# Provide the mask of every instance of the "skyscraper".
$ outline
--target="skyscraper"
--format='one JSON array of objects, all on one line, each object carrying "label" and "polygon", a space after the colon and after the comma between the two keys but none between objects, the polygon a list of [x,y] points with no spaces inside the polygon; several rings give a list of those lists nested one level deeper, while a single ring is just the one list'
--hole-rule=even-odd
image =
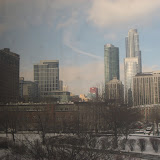
[{"label": "skyscraper", "polygon": [[142,72],[141,57],[141,51],[139,49],[139,36],[137,30],[138,29],[130,29],[128,33],[128,35],[125,40],[126,44],[126,58],[124,60],[124,72],[125,80],[124,78],[125,88],[125,102],[128,103],[132,104],[132,100],[133,82],[133,75],[134,77],[137,73],[141,73]]},{"label": "skyscraper", "polygon": [[113,77],[113,79],[106,84],[106,99],[109,100],[113,99],[114,100],[118,100],[118,101],[123,103],[124,99],[124,88],[122,82],[115,77]]},{"label": "skyscraper", "polygon": [[[57,60],[46,60],[44,61],[40,61],[40,63],[34,65],[34,80],[37,84],[38,82],[38,87],[40,98],[40,99],[48,101],[53,101],[66,102],[70,101],[70,92],[66,91],[64,91],[60,90],[59,82],[59,61]],[[62,90],[62,85],[61,88]]]},{"label": "skyscraper", "polygon": [[96,100],[98,99],[98,88],[96,87],[91,87],[89,92],[87,96],[89,99]]},{"label": "skyscraper", "polygon": [[62,91],[63,91],[63,81],[61,80],[59,80],[59,90]]},{"label": "skyscraper", "polygon": [[34,67],[34,81],[38,83],[40,94],[40,96],[44,97],[45,96],[50,96],[54,95],[54,92],[59,90],[59,61],[57,60],[47,61],[47,60],[45,61],[40,61],[40,63],[39,64],[35,64]]},{"label": "skyscraper", "polygon": [[156,71],[152,72],[145,73],[139,73],[134,76],[133,79],[133,105],[136,106],[142,105],[155,104],[159,104],[160,102],[160,71]]},{"label": "skyscraper", "polygon": [[117,47],[113,47],[115,46],[111,44],[107,44],[105,45],[104,46],[104,67],[105,75],[104,73],[105,77],[105,86],[106,84],[106,83],[113,79],[113,77],[117,77],[118,80],[119,78],[119,48]]},{"label": "skyscraper", "polygon": [[19,66],[20,56],[18,54],[11,52],[9,48],[5,48],[1,50],[0,51],[0,103],[6,103],[13,102],[17,102],[19,98]]}]

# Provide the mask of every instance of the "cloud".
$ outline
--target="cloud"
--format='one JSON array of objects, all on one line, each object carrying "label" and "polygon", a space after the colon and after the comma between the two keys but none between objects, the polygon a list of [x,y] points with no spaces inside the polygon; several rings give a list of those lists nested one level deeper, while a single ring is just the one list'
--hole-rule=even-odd
[{"label": "cloud", "polygon": [[97,0],[93,0],[91,7],[88,12],[88,20],[92,22],[94,24],[99,27],[118,27],[128,24],[147,23],[145,22],[152,19],[152,14],[156,14],[155,11],[157,11],[160,7],[160,1],[158,0],[152,0],[154,1],[148,0]]},{"label": "cloud", "polygon": [[109,33],[105,35],[104,36],[105,39],[116,40],[117,39],[117,35],[114,33]]},{"label": "cloud", "polygon": [[8,29],[3,31],[18,29],[24,29],[29,26],[32,25],[38,25],[42,24],[45,17],[49,9],[49,6],[47,2],[48,0],[44,2],[45,1],[39,0],[33,0],[35,1],[27,0],[8,0],[4,2],[2,1],[4,0],[0,0],[0,18],[1,20],[0,25],[2,25],[6,27]]},{"label": "cloud", "polygon": [[94,55],[94,54],[87,52],[81,50],[73,46],[76,44],[76,41],[71,39],[73,39],[72,33],[71,35],[71,31],[67,31],[69,32],[65,32],[63,40],[65,45],[74,51],[79,54],[85,55],[92,58],[100,60],[102,59],[102,57]]},{"label": "cloud", "polygon": [[[33,0],[4,0],[0,0],[0,24],[6,25],[5,26],[9,29],[14,29],[18,27],[20,28],[24,28],[29,26],[30,25],[39,25],[44,24],[42,25],[47,25],[47,24],[52,26],[55,21],[61,19],[61,15],[66,15],[75,11],[79,9],[80,11],[80,6],[83,6],[84,0],[77,1],[73,0]],[[63,26],[67,25],[62,23],[58,26]],[[68,23],[70,22],[69,20]]]},{"label": "cloud", "polygon": [[[71,18],[70,16],[67,20],[66,17],[65,15],[63,20],[63,17],[61,21],[61,23],[60,21],[57,25],[57,29],[66,28],[64,27],[69,27],[76,24],[77,22],[78,24],[77,15],[78,15],[77,11],[75,11],[71,13]],[[64,20],[65,18],[66,20]]]},{"label": "cloud", "polygon": [[71,45],[71,43],[65,43],[66,47],[67,46],[77,53],[80,54],[88,56],[92,58],[99,59],[99,60],[103,58],[102,57],[94,55],[94,54],[83,51],[76,48]]},{"label": "cloud", "polygon": [[147,65],[143,65],[142,70],[143,68],[143,72],[150,72],[160,70],[160,66],[156,65],[149,66]]},{"label": "cloud", "polygon": [[87,64],[86,64],[82,66],[70,66],[60,67],[60,80],[61,78],[64,82],[64,83],[68,85],[70,89],[70,91],[76,94],[84,93],[88,93],[90,87],[97,86],[102,83],[104,82],[104,62],[102,61],[97,61],[99,62],[94,62]]}]

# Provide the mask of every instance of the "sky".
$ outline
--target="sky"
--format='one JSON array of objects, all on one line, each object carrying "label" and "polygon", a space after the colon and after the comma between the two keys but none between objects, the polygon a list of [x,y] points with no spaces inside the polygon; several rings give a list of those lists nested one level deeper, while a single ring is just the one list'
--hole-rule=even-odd
[{"label": "sky", "polygon": [[64,84],[68,85],[71,92],[75,94],[87,94],[90,87],[98,87],[103,85],[104,81],[104,45],[110,43],[119,48],[120,66],[120,78],[123,83],[124,75],[124,66],[123,66],[125,55],[125,38],[127,35],[129,29],[134,28],[138,29],[140,44],[140,49],[142,53],[142,63],[143,71],[147,72],[151,71],[160,70],[160,0],[79,0],[0,0],[0,49],[9,48],[14,52],[20,55],[20,76],[23,76],[27,80],[33,80],[33,64],[39,63],[40,60],[59,60],[60,70],[60,80],[63,80]]}]

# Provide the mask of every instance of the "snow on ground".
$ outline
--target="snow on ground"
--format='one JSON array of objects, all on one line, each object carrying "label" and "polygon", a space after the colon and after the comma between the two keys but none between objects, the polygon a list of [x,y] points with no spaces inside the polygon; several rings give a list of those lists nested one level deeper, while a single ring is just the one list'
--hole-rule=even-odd
[{"label": "snow on ground", "polygon": [[[154,151],[150,142],[150,137],[154,137],[152,135],[148,136],[148,135],[137,134],[133,134],[129,136],[128,139],[135,139],[136,141],[134,151],[131,151],[133,152],[137,152],[141,153],[140,149],[137,143],[139,138],[140,140],[141,138],[146,139],[147,142],[146,149],[143,153],[150,154],[159,155],[160,153],[160,146],[159,149],[158,153],[154,153],[156,152]],[[17,142],[20,141],[25,141],[26,139],[30,141],[34,141],[36,139],[40,139],[40,134],[38,134],[34,132],[31,133],[33,134],[29,133],[21,133],[15,134],[15,138]],[[58,134],[50,133],[45,136],[50,137],[58,135],[66,135],[66,134]],[[6,154],[6,150],[0,150],[0,153],[1,157]],[[102,139],[107,140],[107,137],[105,136],[101,137],[99,137],[97,142],[101,140]],[[130,152],[130,148],[129,148],[128,144],[126,144],[125,151]],[[103,145],[101,144],[97,144],[96,147],[97,149],[101,149],[103,147],[99,145]],[[12,140],[12,135],[10,134],[8,134],[8,139]],[[0,137],[6,137],[6,134],[2,134],[1,132]],[[155,137],[159,139],[160,139],[160,137]],[[67,134],[67,136],[68,135],[70,134]],[[110,148],[105,148],[108,149]],[[124,138],[123,136],[122,138]]]},{"label": "snow on ground", "polygon": [[[141,153],[139,146],[137,145],[138,139],[142,139],[140,138],[146,139],[147,143],[146,146],[146,150],[142,153],[150,154],[159,155],[160,153],[160,145],[159,148],[158,154],[157,152],[156,154],[152,147],[152,143],[151,145],[150,140],[151,136],[153,139],[153,136],[152,135],[148,136],[149,135],[142,135],[144,136],[140,135],[135,134],[137,135],[132,134],[134,135],[129,136],[128,140],[129,139],[135,139],[136,141],[135,147],[133,152],[140,152]],[[129,151],[130,153],[130,150],[127,144],[126,145],[126,151]],[[159,139],[160,137],[156,137],[158,136],[154,137]]]}]

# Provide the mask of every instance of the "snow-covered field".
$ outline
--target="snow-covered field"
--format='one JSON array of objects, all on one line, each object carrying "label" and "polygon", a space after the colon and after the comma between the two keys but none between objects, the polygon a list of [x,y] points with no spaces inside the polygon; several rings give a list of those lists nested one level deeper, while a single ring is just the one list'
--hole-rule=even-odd
[{"label": "snow-covered field", "polygon": [[[154,136],[150,135],[150,136],[147,135],[137,134],[133,134],[128,137],[128,140],[133,139],[136,141],[134,146],[134,150],[132,151],[130,150],[128,142],[127,142],[125,146],[125,150],[122,151],[132,152],[141,153],[140,148],[138,144],[138,140],[143,138],[144,139],[146,140],[146,150],[142,152],[145,154],[159,155],[160,153],[160,145],[159,147],[159,151],[156,153],[154,150],[150,141],[150,138]],[[39,139],[39,140],[41,139],[39,134],[33,132],[31,133],[23,133],[15,134],[15,136],[16,142],[21,141],[21,142],[26,140],[26,139],[30,141],[34,141],[35,139]],[[110,138],[106,136],[102,136],[104,137],[98,137],[97,139],[97,143],[95,148],[100,149],[101,149],[105,146],[102,147],[102,143],[98,143],[102,140],[105,141],[109,141]],[[0,157],[2,157],[6,154],[7,154],[8,151],[4,149],[1,149],[0,152]],[[48,137],[50,137],[58,135],[60,134],[58,134],[51,133],[46,135]],[[1,137],[5,138],[6,136],[6,134],[2,134],[1,132],[0,137],[1,139]],[[8,134],[8,139],[11,140],[12,140],[12,135],[10,134]],[[118,149],[118,150],[122,150],[120,146],[120,143]],[[160,137],[154,137],[157,138],[159,141],[160,139]],[[122,140],[125,137],[121,137]],[[103,148],[106,149],[111,149],[109,148]],[[65,135],[66,134],[62,134],[60,135]]]}]

